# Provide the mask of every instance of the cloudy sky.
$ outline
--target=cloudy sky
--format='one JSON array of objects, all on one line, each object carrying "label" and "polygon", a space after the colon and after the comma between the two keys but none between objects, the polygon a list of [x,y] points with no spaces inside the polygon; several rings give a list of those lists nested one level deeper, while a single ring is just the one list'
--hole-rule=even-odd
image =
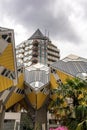
[{"label": "cloudy sky", "polygon": [[57,45],[60,50],[60,53],[61,57],[64,57],[70,54],[74,54],[87,58],[87,12],[87,1],[85,0],[0,0],[0,26],[14,29],[15,35],[15,41],[16,45],[29,38],[36,29],[38,28],[45,34],[46,31],[47,36],[49,31],[49,36],[52,42],[56,45]]}]

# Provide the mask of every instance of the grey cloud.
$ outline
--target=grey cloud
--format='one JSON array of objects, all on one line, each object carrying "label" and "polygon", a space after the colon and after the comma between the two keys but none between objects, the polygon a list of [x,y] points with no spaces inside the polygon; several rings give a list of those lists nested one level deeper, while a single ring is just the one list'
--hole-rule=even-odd
[{"label": "grey cloud", "polygon": [[[61,5],[63,4],[62,2],[60,7],[60,4],[58,7],[58,11],[56,17],[54,14],[54,9],[55,11],[54,4],[55,2],[51,1],[53,0],[6,0],[2,0],[2,6],[1,6],[3,13],[4,13],[10,17],[15,20],[16,23],[20,23],[21,24],[26,28],[28,29],[28,30],[32,28],[33,30],[37,28],[40,28],[44,30],[47,29],[54,38],[58,40],[60,37],[60,39],[75,43],[79,43],[80,42],[79,37],[76,33],[74,28],[72,28],[71,22],[69,20],[69,13],[67,9],[65,12],[64,7],[64,6]],[[2,9],[5,8],[5,10]],[[62,9],[63,7],[63,11]]]},{"label": "grey cloud", "polygon": [[86,20],[87,18],[87,1],[85,0],[78,0],[80,5],[82,8],[84,12],[84,15],[83,15]]}]

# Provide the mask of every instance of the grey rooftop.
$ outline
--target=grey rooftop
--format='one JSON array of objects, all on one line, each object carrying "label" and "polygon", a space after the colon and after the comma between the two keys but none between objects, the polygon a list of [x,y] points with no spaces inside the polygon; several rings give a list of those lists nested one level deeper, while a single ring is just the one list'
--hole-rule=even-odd
[{"label": "grey rooftop", "polygon": [[46,40],[47,38],[47,36],[46,38],[38,28],[33,35],[29,38],[29,40],[38,39]]}]

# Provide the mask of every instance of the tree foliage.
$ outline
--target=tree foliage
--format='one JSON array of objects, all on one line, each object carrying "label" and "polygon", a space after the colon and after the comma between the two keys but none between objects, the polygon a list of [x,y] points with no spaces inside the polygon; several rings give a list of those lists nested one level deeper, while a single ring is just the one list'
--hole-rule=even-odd
[{"label": "tree foliage", "polygon": [[87,120],[87,82],[83,80],[76,78],[72,79],[67,79],[65,84],[63,84],[56,89],[52,90],[54,94],[55,92],[56,94],[56,98],[55,100],[51,102],[50,107],[51,110],[52,108],[52,111],[55,115],[56,118],[61,119],[61,121],[62,121],[68,126],[70,130],[75,130],[79,123],[83,122],[83,121]]}]

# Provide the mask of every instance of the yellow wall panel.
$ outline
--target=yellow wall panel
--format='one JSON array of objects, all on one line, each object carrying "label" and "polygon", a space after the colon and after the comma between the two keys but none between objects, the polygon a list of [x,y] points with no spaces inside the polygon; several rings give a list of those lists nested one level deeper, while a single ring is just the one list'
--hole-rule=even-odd
[{"label": "yellow wall panel", "polygon": [[3,66],[8,69],[14,71],[15,69],[14,65],[15,67],[14,62],[14,57],[13,50],[13,46],[10,42],[10,44],[8,44],[7,48],[5,50],[2,54],[1,56],[0,54],[0,65]]},{"label": "yellow wall panel", "polygon": [[[57,70],[57,73],[62,82],[65,83],[66,81],[66,79],[72,79],[74,77],[70,75],[59,70]],[[58,83],[57,83],[55,78],[52,73],[50,77],[51,87],[52,89],[56,89],[58,87]],[[55,100],[57,98],[57,94],[53,94],[51,97],[51,99]]]},{"label": "yellow wall panel", "polygon": [[[16,103],[20,101],[24,96],[20,94],[14,93],[13,93],[11,97],[9,99],[6,105],[6,107],[7,109],[12,106]],[[23,89],[24,87],[23,83],[24,85],[24,75],[22,74],[18,77],[18,81],[17,88],[19,88]],[[6,84],[5,84],[6,86],[8,85]]]},{"label": "yellow wall panel", "polygon": [[46,99],[47,95],[44,94],[40,92],[37,94],[36,94],[33,92],[27,95],[27,96],[31,104],[34,108],[39,109],[43,104]]},{"label": "yellow wall panel", "polygon": [[63,72],[59,70],[57,70],[57,73],[63,83],[66,83],[66,79],[72,79],[73,77],[73,76]]},{"label": "yellow wall panel", "polygon": [[24,96],[16,93],[13,93],[11,97],[9,99],[6,105],[6,109],[7,109],[15,104],[21,100]]},{"label": "yellow wall panel", "polygon": [[24,74],[21,74],[18,78],[18,82],[17,86],[18,88],[22,88],[23,90],[24,86]]},{"label": "yellow wall panel", "polygon": [[56,89],[58,87],[58,83],[57,83],[56,79],[55,79],[53,74],[50,74],[50,81],[51,87],[52,89]]},{"label": "yellow wall panel", "polygon": [[42,108],[43,103],[44,103],[47,97],[48,96],[42,93],[40,91],[37,95],[37,108],[38,110],[41,106]]},{"label": "yellow wall panel", "polygon": [[0,92],[12,86],[13,86],[13,81],[6,77],[0,75]]},{"label": "yellow wall panel", "polygon": [[37,98],[35,93],[33,92],[32,92],[27,95],[27,96],[30,102],[33,107],[36,107],[36,98]]}]

